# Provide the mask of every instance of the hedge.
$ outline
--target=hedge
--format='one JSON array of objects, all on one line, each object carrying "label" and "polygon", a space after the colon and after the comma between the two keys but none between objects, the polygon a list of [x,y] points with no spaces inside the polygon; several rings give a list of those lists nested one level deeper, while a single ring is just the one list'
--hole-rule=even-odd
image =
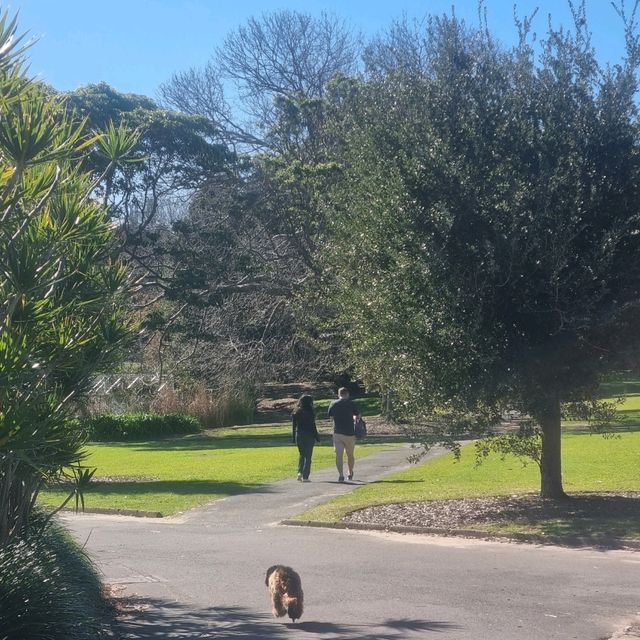
[{"label": "hedge", "polygon": [[89,440],[100,442],[127,441],[139,441],[178,435],[198,433],[201,429],[200,423],[196,418],[182,414],[164,414],[136,413],[137,414],[105,415],[78,420],[78,424],[87,434]]}]

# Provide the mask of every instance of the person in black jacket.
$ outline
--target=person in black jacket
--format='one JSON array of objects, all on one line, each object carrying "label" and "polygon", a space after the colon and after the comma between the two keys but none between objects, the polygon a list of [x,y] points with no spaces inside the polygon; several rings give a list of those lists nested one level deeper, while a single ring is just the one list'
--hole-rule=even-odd
[{"label": "person in black jacket", "polygon": [[297,445],[299,453],[298,468],[298,473],[297,477],[298,481],[309,482],[310,470],[314,446],[316,442],[320,441],[319,435],[316,426],[314,409],[312,396],[305,394],[299,400],[292,416],[293,442]]},{"label": "person in black jacket", "polygon": [[333,432],[333,439],[336,456],[336,465],[339,475],[338,482],[344,482],[343,459],[346,451],[348,467],[348,479],[352,481],[354,473],[354,453],[356,440],[355,431],[355,419],[361,416],[360,408],[351,400],[348,388],[341,387],[338,391],[338,399],[332,402],[328,409],[328,414],[333,420],[334,425]]}]

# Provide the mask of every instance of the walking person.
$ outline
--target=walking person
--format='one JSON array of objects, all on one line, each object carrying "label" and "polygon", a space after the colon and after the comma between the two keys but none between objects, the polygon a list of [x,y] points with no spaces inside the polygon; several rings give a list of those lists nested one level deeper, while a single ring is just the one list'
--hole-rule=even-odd
[{"label": "walking person", "polygon": [[300,397],[292,416],[293,442],[297,445],[299,453],[298,466],[298,473],[297,477],[298,481],[309,482],[309,478],[313,451],[316,442],[320,442],[315,420],[315,414],[312,396],[305,394]]},{"label": "walking person", "polygon": [[336,466],[339,474],[338,482],[344,482],[344,454],[346,451],[348,468],[348,479],[352,481],[354,473],[354,454],[356,438],[354,424],[355,419],[361,416],[359,408],[350,398],[349,390],[343,387],[338,390],[338,399],[333,401],[330,405],[328,411],[329,416],[333,418],[333,439],[336,457]]}]

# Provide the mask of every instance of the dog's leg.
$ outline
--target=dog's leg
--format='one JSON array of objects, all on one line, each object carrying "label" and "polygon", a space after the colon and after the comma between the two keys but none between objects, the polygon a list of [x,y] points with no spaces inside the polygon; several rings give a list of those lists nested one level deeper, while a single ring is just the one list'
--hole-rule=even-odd
[{"label": "dog's leg", "polygon": [[272,610],[274,617],[282,617],[287,614],[287,610],[283,603],[282,594],[278,592],[272,592]]}]

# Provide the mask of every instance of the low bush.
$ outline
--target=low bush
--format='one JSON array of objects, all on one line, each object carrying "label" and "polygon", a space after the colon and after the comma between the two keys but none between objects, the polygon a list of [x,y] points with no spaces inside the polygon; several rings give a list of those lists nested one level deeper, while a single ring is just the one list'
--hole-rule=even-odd
[{"label": "low bush", "polygon": [[99,442],[130,441],[138,441],[178,435],[198,433],[201,429],[199,421],[194,417],[181,414],[160,414],[136,413],[134,414],[112,415],[104,415],[85,418],[78,421],[79,427],[86,431],[89,440]]},{"label": "low bush", "polygon": [[196,390],[192,399],[187,408],[188,413],[197,417],[205,427],[214,428],[250,424],[254,421],[256,401],[254,395],[250,391],[243,388],[223,390],[215,393],[210,393],[201,388]]},{"label": "low bush", "polygon": [[16,538],[0,549],[0,640],[94,640],[101,637],[110,615],[110,610],[104,600],[101,582],[96,570],[84,552],[65,530],[53,523],[42,534],[33,534],[25,539]]}]

